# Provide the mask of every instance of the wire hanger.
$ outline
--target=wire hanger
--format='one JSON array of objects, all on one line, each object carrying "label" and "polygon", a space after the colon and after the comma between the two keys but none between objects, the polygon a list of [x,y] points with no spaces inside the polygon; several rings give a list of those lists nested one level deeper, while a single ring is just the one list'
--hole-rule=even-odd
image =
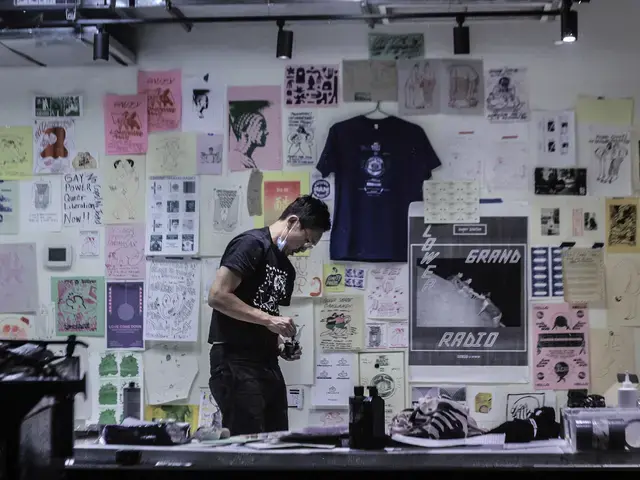
[{"label": "wire hanger", "polygon": [[376,106],[372,111],[363,114],[363,116],[368,117],[373,114],[378,113],[386,117],[392,116],[380,108],[381,102],[382,101],[377,101]]}]

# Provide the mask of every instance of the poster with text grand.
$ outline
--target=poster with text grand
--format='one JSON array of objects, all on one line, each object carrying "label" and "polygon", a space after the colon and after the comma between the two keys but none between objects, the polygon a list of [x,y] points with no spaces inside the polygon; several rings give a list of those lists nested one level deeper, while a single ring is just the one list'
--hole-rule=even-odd
[{"label": "poster with text grand", "polygon": [[409,247],[411,308],[409,366],[495,366],[504,367],[528,365],[527,340],[527,217],[481,217],[479,224],[424,224],[423,217],[411,216],[409,220]]}]

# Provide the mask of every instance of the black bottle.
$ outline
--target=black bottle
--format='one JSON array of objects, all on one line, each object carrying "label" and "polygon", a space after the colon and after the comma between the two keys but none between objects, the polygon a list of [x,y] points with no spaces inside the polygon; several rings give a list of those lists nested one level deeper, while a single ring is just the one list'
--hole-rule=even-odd
[{"label": "black bottle", "polygon": [[383,398],[378,395],[377,386],[368,386],[369,396],[365,398],[364,405],[364,413],[367,432],[365,436],[367,439],[367,449],[383,449],[386,445],[385,418],[385,403]]},{"label": "black bottle", "polygon": [[349,447],[355,449],[362,449],[366,447],[364,417],[364,412],[363,408],[365,399],[363,386],[354,386],[354,396],[349,397]]},{"label": "black bottle", "polygon": [[130,417],[140,419],[141,401],[141,392],[140,388],[136,386],[135,382],[130,382],[127,387],[124,388],[123,393],[123,397],[124,409],[123,407],[124,418]]}]

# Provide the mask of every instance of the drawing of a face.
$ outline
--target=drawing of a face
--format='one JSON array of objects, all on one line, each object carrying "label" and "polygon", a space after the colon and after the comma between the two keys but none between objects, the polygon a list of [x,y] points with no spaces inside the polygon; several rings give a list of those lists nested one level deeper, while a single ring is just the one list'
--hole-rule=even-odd
[{"label": "drawing of a face", "polygon": [[162,303],[160,307],[160,313],[164,319],[170,319],[174,317],[179,311],[182,304],[182,298],[178,292],[169,295],[165,295],[162,300]]},{"label": "drawing of a face", "polygon": [[209,100],[208,96],[209,90],[205,89],[194,89],[192,99],[194,107],[198,115],[198,118],[204,118],[204,111],[208,109],[209,105]]}]

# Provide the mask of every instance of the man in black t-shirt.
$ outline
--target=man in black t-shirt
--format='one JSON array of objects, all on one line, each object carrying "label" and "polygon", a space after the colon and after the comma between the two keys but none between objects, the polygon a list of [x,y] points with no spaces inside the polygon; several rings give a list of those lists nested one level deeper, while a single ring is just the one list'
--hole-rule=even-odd
[{"label": "man in black t-shirt", "polygon": [[313,247],[331,226],[329,210],[325,203],[310,196],[301,196],[288,206],[277,221],[268,227],[250,230],[235,237],[225,249],[215,280],[209,292],[208,303],[213,309],[208,341],[212,346],[210,354],[211,377],[209,383],[212,394],[221,410],[224,426],[234,435],[287,430],[288,424],[286,387],[278,362],[279,356],[287,360],[298,360],[301,354],[300,348],[291,355],[285,355],[282,346],[284,340],[294,337],[297,328],[292,318],[280,316],[279,305],[289,305],[295,279],[295,269],[287,257]]}]

